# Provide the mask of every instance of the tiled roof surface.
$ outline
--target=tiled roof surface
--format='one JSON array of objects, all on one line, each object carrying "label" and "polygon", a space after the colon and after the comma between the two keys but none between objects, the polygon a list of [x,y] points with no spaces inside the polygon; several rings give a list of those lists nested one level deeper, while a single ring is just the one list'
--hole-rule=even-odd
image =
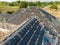
[{"label": "tiled roof surface", "polygon": [[33,19],[27,23],[28,24],[23,27],[19,29],[18,30],[18,31],[13,34],[11,35],[13,36],[11,36],[6,40],[1,44],[3,45],[42,45],[42,41],[44,36],[44,32],[46,32],[44,30],[40,31],[41,30],[41,26],[39,25],[39,21],[37,19]]},{"label": "tiled roof surface", "polygon": [[[48,22],[51,24],[51,23],[54,23],[54,26],[56,26],[56,27],[53,28],[57,28],[56,30],[58,29],[58,32],[59,32],[59,28],[57,27],[57,24],[56,25],[54,21],[55,21],[55,17],[54,16],[51,16],[52,15],[40,9],[30,8],[29,9],[21,9],[13,14],[11,15],[3,15],[4,16],[0,15],[2,17],[6,18],[6,22],[12,23],[18,25],[21,24],[26,19],[33,15],[35,16],[35,15],[38,16],[41,19],[40,21],[44,21],[45,24],[47,22],[47,24],[49,25]],[[38,39],[40,38],[34,37],[37,38],[36,40],[33,38],[34,36],[38,36],[34,34],[37,34],[38,31],[36,30],[36,27],[38,27],[41,26],[39,25],[39,21],[37,21],[35,22],[33,21],[29,23],[25,28],[22,28],[22,29],[18,29],[19,31],[16,31],[21,33],[15,33],[15,34],[12,34],[12,36],[8,38],[6,41],[7,41],[7,43],[4,43],[4,45],[6,44],[9,45],[9,44],[14,45],[16,43],[16,44],[22,44],[22,45],[25,45],[27,43],[27,45],[29,45],[32,40],[32,38],[36,42],[36,44],[39,43]],[[27,42],[24,42],[24,39],[26,41],[27,38]],[[30,35],[30,37],[28,38],[26,36],[29,36]],[[17,42],[12,42],[16,40]],[[24,42],[24,43],[21,43],[21,42]],[[36,40],[38,41],[37,43]],[[43,14],[44,16],[42,16]],[[31,25],[33,25],[32,27]],[[24,30],[27,29],[27,30]],[[31,42],[34,43],[34,42]],[[47,21],[45,22],[45,21]],[[36,25],[35,24],[36,23]],[[35,26],[37,26],[35,27]],[[26,27],[28,27],[26,28]],[[31,32],[31,31],[33,31]],[[32,32],[34,32],[32,33]],[[13,36],[13,35],[15,35]],[[40,37],[42,37],[40,36]],[[16,39],[16,38],[18,38]],[[17,42],[19,42],[17,43]],[[56,21],[57,22],[57,21]],[[33,23],[32,22],[33,22]],[[37,23],[36,22],[37,22]],[[37,23],[38,23],[38,24]],[[58,24],[59,25],[59,24]],[[48,27],[48,26],[47,26]],[[51,28],[50,28],[51,29]],[[52,29],[53,30],[53,29]],[[28,31],[27,31],[28,30]],[[28,34],[29,34],[29,35]],[[31,34],[31,35],[30,34]],[[39,35],[39,34],[38,34]],[[21,41],[20,41],[21,40]],[[28,42],[28,43],[27,42]],[[12,44],[11,43],[12,43]],[[24,43],[25,43],[25,44]]]},{"label": "tiled roof surface", "polygon": [[58,39],[58,45],[60,45],[60,36]]},{"label": "tiled roof surface", "polygon": [[[20,28],[14,33],[12,35],[10,35],[10,37],[8,37],[6,40],[1,43],[1,45],[42,45],[42,42],[43,42],[43,37],[44,37],[45,29],[44,29],[41,31],[41,28],[42,26],[40,25],[40,22],[37,19],[33,18],[27,22],[25,25],[22,26],[21,28]],[[60,39],[60,38],[59,38]],[[60,40],[59,40],[60,41]],[[60,43],[60,42],[59,43]]]}]

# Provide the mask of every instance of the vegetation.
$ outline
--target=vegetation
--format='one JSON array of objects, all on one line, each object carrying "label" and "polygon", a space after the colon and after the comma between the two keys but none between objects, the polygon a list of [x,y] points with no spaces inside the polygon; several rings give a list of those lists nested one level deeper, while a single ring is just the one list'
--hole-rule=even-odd
[{"label": "vegetation", "polygon": [[17,6],[0,6],[0,12],[5,14],[7,11],[16,11],[20,8]]},{"label": "vegetation", "polygon": [[0,10],[0,15],[2,13]]},{"label": "vegetation", "polygon": [[50,8],[58,10],[56,9],[58,9],[57,5],[51,5],[51,7]]},{"label": "vegetation", "polygon": [[56,1],[54,4],[53,2],[50,8],[52,9],[56,9],[57,11],[58,7],[58,3]]},{"label": "vegetation", "polygon": [[20,2],[19,4],[19,8],[27,8],[27,2]]},{"label": "vegetation", "polygon": [[27,8],[27,6],[34,6],[43,7],[49,5],[56,4],[54,5],[59,4],[60,4],[60,2],[55,1],[57,2],[39,2],[41,1],[31,2],[21,1],[17,1],[15,2],[9,2],[11,3],[5,2],[0,2],[0,6],[18,6],[23,8],[23,7]]},{"label": "vegetation", "polygon": [[[60,2],[55,1],[57,2],[41,2],[39,1],[35,2],[31,2],[21,1],[17,1],[15,2],[9,2],[11,3],[5,2],[0,2],[0,11],[4,13],[4,12],[7,13],[5,12],[13,10],[11,11],[15,11],[20,8],[27,8],[29,6],[37,6],[38,8],[42,8],[46,6],[51,5],[51,7],[50,8],[58,10],[57,9],[57,5],[59,4],[60,6]],[[5,7],[6,7],[6,8],[5,9]],[[10,10],[9,10],[9,9],[10,9]],[[6,11],[6,10],[7,10],[7,11]]]},{"label": "vegetation", "polygon": [[8,14],[11,14],[15,11],[7,11]]}]

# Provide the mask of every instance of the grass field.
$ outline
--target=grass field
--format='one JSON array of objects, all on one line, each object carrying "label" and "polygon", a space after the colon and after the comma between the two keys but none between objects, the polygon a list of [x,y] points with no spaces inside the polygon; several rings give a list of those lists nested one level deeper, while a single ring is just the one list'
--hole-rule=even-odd
[{"label": "grass field", "polygon": [[8,11],[15,11],[19,9],[19,7],[17,6],[0,6],[0,10],[2,13],[6,13]]}]

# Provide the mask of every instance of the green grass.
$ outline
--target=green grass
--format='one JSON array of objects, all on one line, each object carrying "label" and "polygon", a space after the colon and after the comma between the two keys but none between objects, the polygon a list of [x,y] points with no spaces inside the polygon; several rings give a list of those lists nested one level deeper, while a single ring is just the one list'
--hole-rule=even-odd
[{"label": "green grass", "polygon": [[19,9],[19,7],[17,6],[0,6],[0,10],[2,13],[6,13],[8,11],[15,11]]}]

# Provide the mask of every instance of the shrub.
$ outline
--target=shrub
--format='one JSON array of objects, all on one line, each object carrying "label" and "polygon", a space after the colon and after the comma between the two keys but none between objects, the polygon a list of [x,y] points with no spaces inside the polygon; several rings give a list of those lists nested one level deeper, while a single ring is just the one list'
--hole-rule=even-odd
[{"label": "shrub", "polygon": [[8,14],[11,14],[15,11],[7,11]]},{"label": "shrub", "polygon": [[57,5],[53,5],[49,8],[56,9],[57,10],[58,9]]},{"label": "shrub", "polygon": [[0,15],[2,13],[0,10]]}]

